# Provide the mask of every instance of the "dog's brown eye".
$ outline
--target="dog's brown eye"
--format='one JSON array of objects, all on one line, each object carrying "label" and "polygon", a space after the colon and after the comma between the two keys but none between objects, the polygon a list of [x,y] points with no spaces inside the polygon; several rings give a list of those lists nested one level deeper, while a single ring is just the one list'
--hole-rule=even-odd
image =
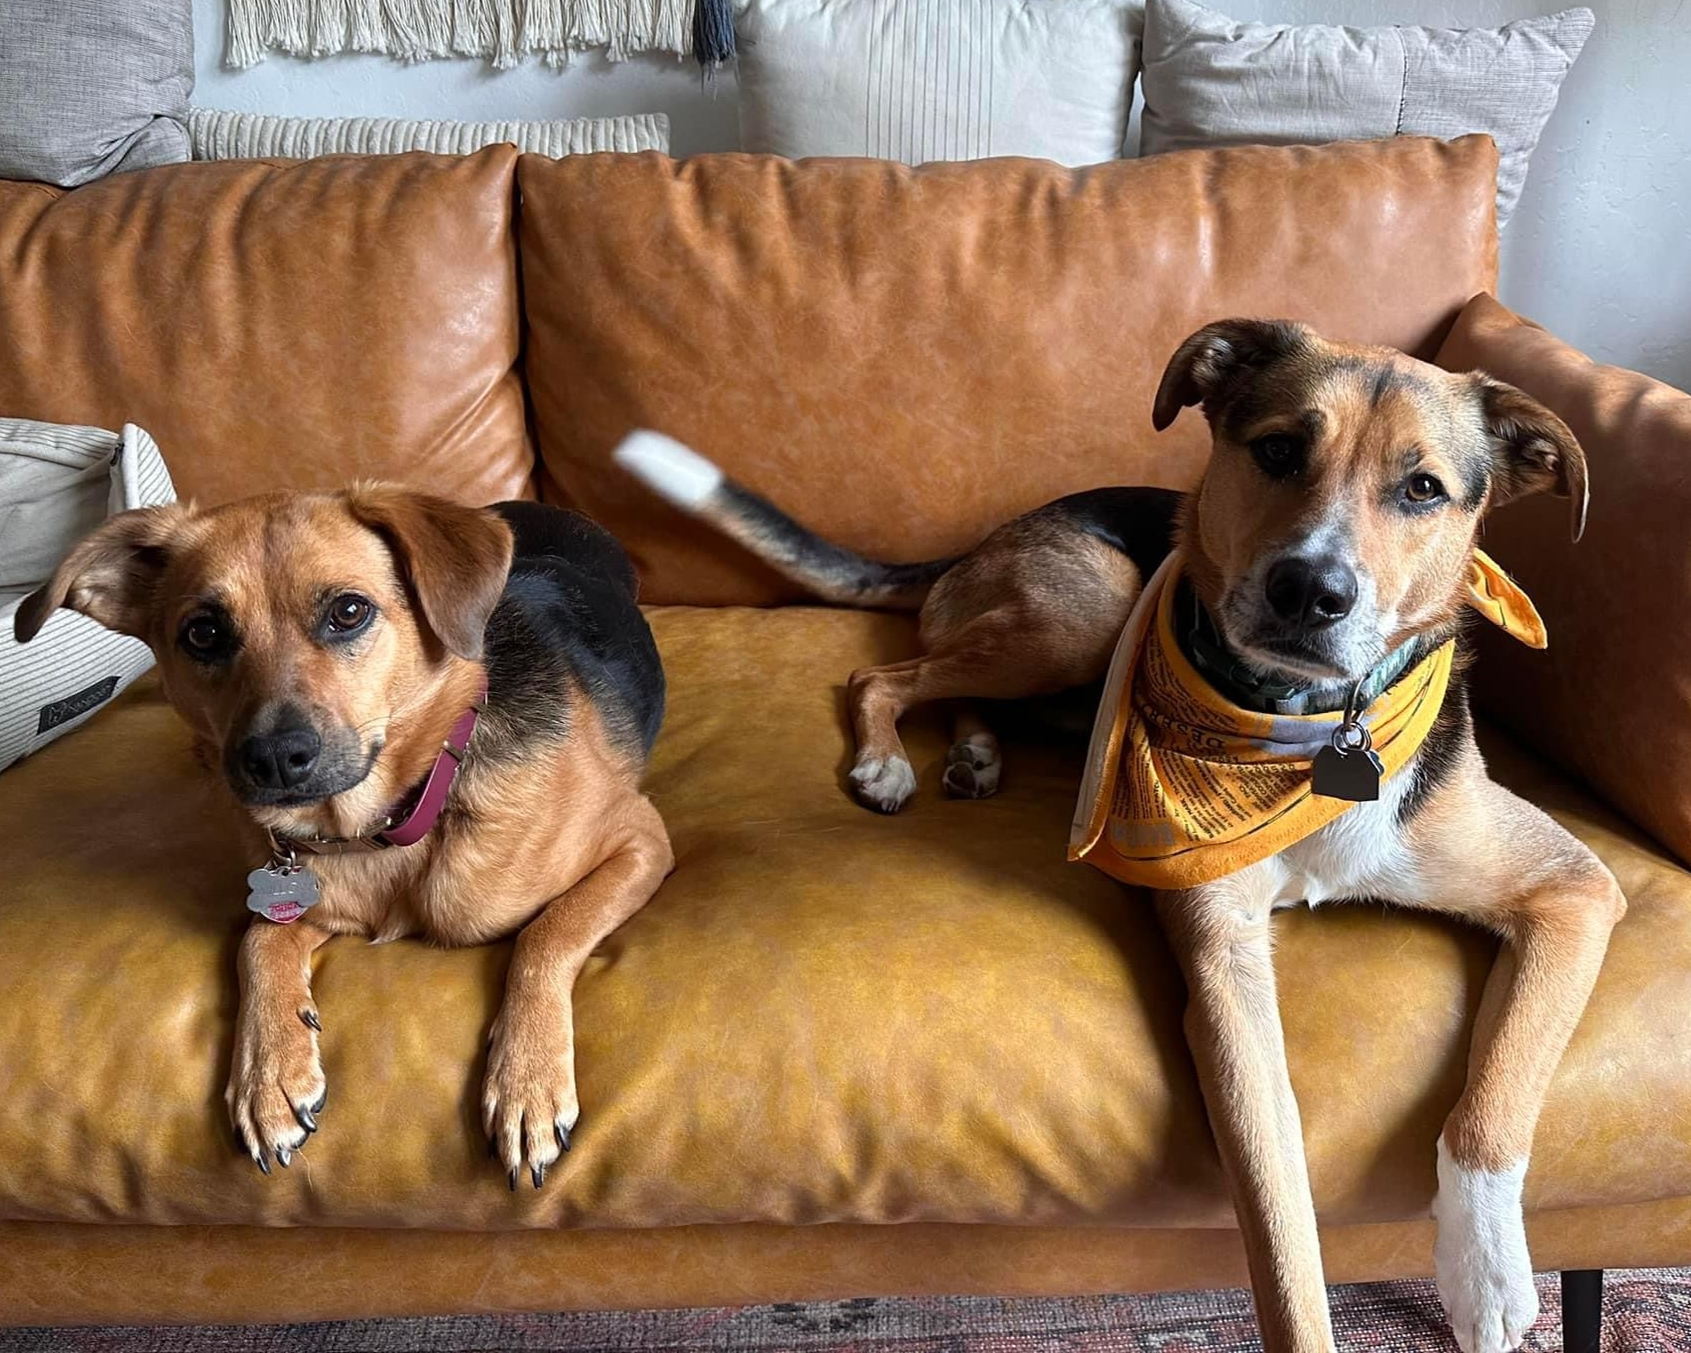
[{"label": "dog's brown eye", "polygon": [[1260,468],[1272,478],[1283,478],[1296,474],[1304,464],[1304,444],[1300,438],[1287,434],[1269,434],[1254,440],[1251,444],[1251,451]]},{"label": "dog's brown eye", "polygon": [[220,614],[203,612],[189,617],[182,625],[178,637],[179,646],[191,657],[203,663],[221,663],[231,656],[236,647],[236,636],[232,625]]},{"label": "dog's brown eye", "polygon": [[1433,501],[1443,496],[1444,492],[1441,482],[1433,476],[1425,473],[1418,473],[1410,477],[1405,486],[1405,493],[1410,502],[1425,503]]},{"label": "dog's brown eye", "polygon": [[329,627],[332,631],[343,634],[361,629],[370,619],[374,608],[368,600],[355,594],[342,594],[334,599],[329,609],[328,618]]}]

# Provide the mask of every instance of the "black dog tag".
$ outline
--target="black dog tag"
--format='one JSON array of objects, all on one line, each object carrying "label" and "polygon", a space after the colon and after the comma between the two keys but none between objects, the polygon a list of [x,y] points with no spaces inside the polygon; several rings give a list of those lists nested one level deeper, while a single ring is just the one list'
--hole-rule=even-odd
[{"label": "black dog tag", "polygon": [[1313,760],[1312,791],[1314,795],[1354,802],[1378,801],[1384,765],[1372,748],[1371,734],[1361,718],[1363,681],[1359,680],[1353,686],[1340,724],[1333,732],[1329,746],[1320,749]]},{"label": "black dog tag", "polygon": [[1313,767],[1312,791],[1315,795],[1355,802],[1378,801],[1384,767],[1378,755],[1368,746],[1346,751],[1333,744],[1321,749],[1314,758]]}]

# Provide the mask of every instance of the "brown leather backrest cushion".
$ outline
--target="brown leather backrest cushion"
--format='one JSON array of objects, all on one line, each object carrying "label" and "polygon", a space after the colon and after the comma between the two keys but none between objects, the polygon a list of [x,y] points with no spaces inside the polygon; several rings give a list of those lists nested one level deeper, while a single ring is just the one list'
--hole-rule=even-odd
[{"label": "brown leather backrest cushion", "polygon": [[650,426],[686,441],[826,536],[871,555],[908,561],[967,548],[1004,519],[1065,492],[1119,482],[1190,486],[1208,451],[1203,419],[1189,410],[1167,434],[1153,434],[1149,410],[1162,369],[1180,341],[1206,321],[1238,314],[1300,317],[1336,338],[1388,343],[1431,357],[1456,311],[1495,278],[1495,149],[1485,136],[1447,142],[1410,138],[1312,148],[1246,148],[1167,155],[1076,170],[1017,158],[910,168],[866,159],[793,161],[754,156],[522,158],[519,171],[529,378],[543,460],[542,493],[591,513],[623,538],[641,569],[650,602],[767,603],[796,593],[737,549],[663,507],[609,464],[609,452],[632,426]]},{"label": "brown leather backrest cushion", "polygon": [[0,414],[113,428],[135,421],[155,435],[181,494],[214,503],[272,487],[336,486],[358,477],[397,478],[476,503],[525,493],[534,468],[517,363],[521,335],[513,222],[515,150],[498,146],[469,157],[411,155],[181,165],[112,177],[71,192],[0,181]]},{"label": "brown leather backrest cushion", "polygon": [[1562,341],[1483,294],[1467,305],[1436,359],[1449,370],[1485,370],[1547,404],[1570,425],[1587,455],[1591,499],[1585,536],[1571,543],[1566,503],[1539,496],[1503,506],[1486,523],[1485,548],[1519,579],[1546,619],[1550,644],[1542,654],[1483,633],[1475,696],[1485,710],[1556,760],[1584,775],[1600,792],[1684,859],[1691,862],[1691,395],[1637,373],[1595,363]]}]

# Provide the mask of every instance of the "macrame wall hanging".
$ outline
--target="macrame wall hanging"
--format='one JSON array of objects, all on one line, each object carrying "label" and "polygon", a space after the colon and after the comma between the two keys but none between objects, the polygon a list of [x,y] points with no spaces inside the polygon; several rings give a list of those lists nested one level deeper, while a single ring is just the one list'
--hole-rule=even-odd
[{"label": "macrame wall hanging", "polygon": [[483,58],[499,70],[514,66],[530,55],[539,55],[552,65],[565,65],[574,53],[602,47],[613,61],[641,51],[660,51],[682,56],[692,51],[694,0],[229,0],[227,62],[238,69],[262,62],[267,49],[309,58],[344,52],[381,53],[406,61],[458,57]]}]

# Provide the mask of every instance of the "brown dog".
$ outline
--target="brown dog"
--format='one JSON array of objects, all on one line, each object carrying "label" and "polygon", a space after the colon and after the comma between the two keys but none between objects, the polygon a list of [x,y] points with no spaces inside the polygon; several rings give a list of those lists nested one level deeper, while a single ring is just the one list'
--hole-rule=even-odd
[{"label": "brown dog", "polygon": [[524,502],[476,510],[390,486],[366,485],[335,494],[270,493],[206,511],[180,505],[122,513],[81,542],[15,617],[19,641],[31,639],[54,609],[64,604],[152,646],[168,698],[193,731],[197,751],[247,810],[254,874],[254,911],[272,889],[291,896],[254,918],[239,951],[241,1004],[227,1108],[243,1145],[263,1172],[304,1146],[327,1097],[309,972],[313,950],[337,933],[382,940],[416,934],[445,945],[479,944],[520,931],[502,1008],[493,1027],[483,1098],[484,1123],[513,1190],[524,1164],[538,1189],[578,1120],[572,1029],[572,984],[593,947],[651,896],[674,863],[665,829],[638,784],[662,715],[664,679],[625,555],[610,536],[577,515]]},{"label": "brown dog", "polygon": [[[1570,497],[1577,538],[1587,497],[1583,454],[1563,421],[1519,391],[1479,375],[1453,375],[1390,350],[1327,343],[1298,323],[1230,319],[1198,330],[1172,357],[1153,404],[1159,430],[1185,406],[1201,405],[1214,434],[1202,485],[1189,496],[1126,488],[1071,496],[1009,522],[962,559],[893,567],[864,560],[819,539],[670,439],[645,433],[619,451],[619,461],[673,503],[712,523],[821,597],[846,604],[920,607],[921,658],[852,673],[847,696],[859,746],[851,788],[868,807],[896,812],[917,783],[895,728],[900,715],[922,701],[1031,697],[1099,680],[1145,581],[1176,543],[1196,602],[1189,656],[1232,701],[1283,715],[1341,710],[1363,682],[1399,653],[1407,670],[1459,636],[1478,523],[1494,504],[1542,488]],[[1268,916],[1278,907],[1365,897],[1458,914],[1506,940],[1481,1004],[1466,1086],[1437,1143],[1437,1285],[1465,1353],[1516,1349],[1538,1313],[1520,1202],[1536,1119],[1552,1074],[1584,1007],[1624,900],[1608,869],[1546,815],[1489,780],[1473,736],[1458,660],[1426,741],[1378,791],[1305,839],[1215,881],[1156,893],[1156,904],[1189,983],[1187,1030],[1248,1253],[1265,1348],[1286,1353],[1334,1349],[1299,1124],[1276,1007]],[[943,780],[950,793],[980,797],[998,786],[998,744],[975,713],[964,710]]]}]

